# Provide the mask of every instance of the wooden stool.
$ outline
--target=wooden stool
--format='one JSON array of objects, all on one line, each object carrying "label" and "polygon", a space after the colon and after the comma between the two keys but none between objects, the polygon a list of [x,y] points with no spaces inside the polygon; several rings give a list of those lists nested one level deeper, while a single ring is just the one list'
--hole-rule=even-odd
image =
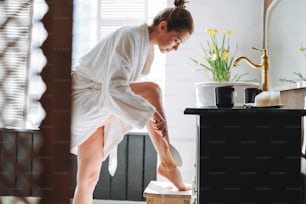
[{"label": "wooden stool", "polygon": [[174,187],[172,183],[167,182],[151,181],[145,190],[143,195],[146,197],[146,203],[149,204],[190,204],[191,202],[191,191],[178,191],[176,187]]}]

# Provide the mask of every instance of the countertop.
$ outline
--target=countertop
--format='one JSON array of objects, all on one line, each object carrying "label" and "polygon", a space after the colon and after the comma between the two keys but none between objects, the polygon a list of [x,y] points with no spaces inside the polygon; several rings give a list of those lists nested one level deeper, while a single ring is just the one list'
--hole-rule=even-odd
[{"label": "countertop", "polygon": [[271,88],[271,90],[284,91],[298,89],[306,88],[306,81],[302,81],[294,83],[289,83],[282,85]]},{"label": "countertop", "polygon": [[187,107],[184,112],[184,114],[203,114],[203,113],[207,114],[212,113],[216,114],[225,113],[266,113],[268,112],[276,114],[280,113],[284,114],[283,113],[298,115],[306,115],[306,111],[305,109],[301,109],[275,108],[248,108],[240,107],[226,108],[202,107],[198,107],[194,106],[196,107]]}]

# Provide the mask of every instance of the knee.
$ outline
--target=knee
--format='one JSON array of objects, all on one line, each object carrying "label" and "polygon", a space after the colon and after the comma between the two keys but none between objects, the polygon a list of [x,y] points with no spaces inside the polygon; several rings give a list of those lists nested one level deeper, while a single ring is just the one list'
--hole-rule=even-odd
[{"label": "knee", "polygon": [[95,171],[91,171],[91,172],[82,173],[78,175],[78,178],[77,185],[79,189],[87,189],[85,190],[93,191],[95,188],[98,182],[99,178],[100,172]]},{"label": "knee", "polygon": [[157,83],[151,82],[146,82],[146,89],[150,94],[151,96],[155,97],[159,97],[163,94],[162,93],[160,86]]},{"label": "knee", "polygon": [[94,171],[95,172],[91,172],[87,177],[87,182],[89,186],[95,187],[99,179],[100,172]]}]

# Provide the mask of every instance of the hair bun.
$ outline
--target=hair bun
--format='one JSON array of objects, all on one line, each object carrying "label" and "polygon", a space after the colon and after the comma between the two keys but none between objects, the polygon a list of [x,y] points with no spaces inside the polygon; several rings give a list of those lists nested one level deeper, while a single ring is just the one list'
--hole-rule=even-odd
[{"label": "hair bun", "polygon": [[187,1],[185,0],[174,0],[174,4],[176,8],[180,8],[185,9],[186,8],[185,3],[187,3]]}]

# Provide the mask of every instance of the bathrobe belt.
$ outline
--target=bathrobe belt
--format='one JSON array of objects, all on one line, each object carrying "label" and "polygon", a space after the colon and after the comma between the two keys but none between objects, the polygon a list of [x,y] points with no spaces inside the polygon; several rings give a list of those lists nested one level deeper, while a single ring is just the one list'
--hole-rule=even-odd
[{"label": "bathrobe belt", "polygon": [[112,117],[111,122],[106,124],[104,130],[105,134],[104,141],[104,154],[106,159],[109,154],[109,164],[108,169],[111,176],[114,176],[115,173],[117,168],[118,163],[117,154],[117,149],[118,145],[122,140],[125,134],[132,129],[132,126],[117,117],[113,116],[110,117]]}]

